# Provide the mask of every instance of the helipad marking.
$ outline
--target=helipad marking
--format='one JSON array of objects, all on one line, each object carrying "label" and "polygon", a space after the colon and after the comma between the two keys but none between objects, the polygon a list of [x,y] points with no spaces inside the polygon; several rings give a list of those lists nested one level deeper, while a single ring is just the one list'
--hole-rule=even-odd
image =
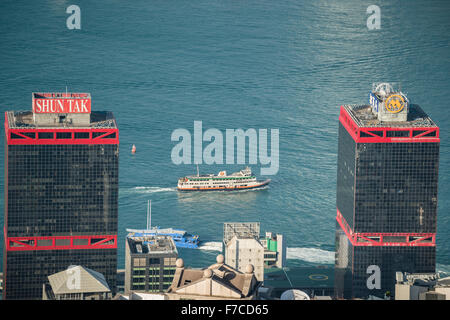
[{"label": "helipad marking", "polygon": [[308,276],[312,280],[321,281],[328,280],[328,276],[320,274],[313,274]]}]

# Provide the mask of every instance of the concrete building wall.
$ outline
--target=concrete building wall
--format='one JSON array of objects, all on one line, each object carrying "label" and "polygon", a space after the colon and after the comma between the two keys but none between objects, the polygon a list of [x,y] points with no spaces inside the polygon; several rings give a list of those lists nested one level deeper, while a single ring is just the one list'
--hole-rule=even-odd
[{"label": "concrete building wall", "polygon": [[132,275],[131,274],[131,255],[129,245],[127,239],[125,239],[125,269],[124,288],[124,294],[129,295],[131,291],[131,279]]},{"label": "concrete building wall", "polygon": [[444,294],[446,296],[445,299],[446,300],[450,300],[450,287],[435,287],[434,291],[438,293]]},{"label": "concrete building wall", "polygon": [[248,264],[252,264],[255,269],[255,276],[258,281],[264,281],[264,247],[258,240],[254,239],[238,239],[235,235],[227,244],[225,251],[225,263],[234,268],[242,272],[245,272],[245,269]]},{"label": "concrete building wall", "polygon": [[277,261],[276,265],[278,268],[282,268],[286,266],[286,250],[285,241],[283,235],[279,234],[276,235],[277,243]]},{"label": "concrete building wall", "polygon": [[439,293],[435,291],[426,291],[428,292],[424,292],[420,293],[419,298],[419,300],[446,300],[445,294]]},{"label": "concrete building wall", "polygon": [[428,287],[414,285],[406,284],[398,284],[398,282],[395,286],[395,300],[420,300],[420,295],[423,293],[428,291]]}]

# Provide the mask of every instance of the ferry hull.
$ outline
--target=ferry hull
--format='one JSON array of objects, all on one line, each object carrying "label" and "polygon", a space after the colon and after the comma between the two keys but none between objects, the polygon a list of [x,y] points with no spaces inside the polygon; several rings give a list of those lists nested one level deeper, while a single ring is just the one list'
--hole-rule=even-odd
[{"label": "ferry hull", "polygon": [[176,188],[180,191],[230,191],[245,190],[261,188],[268,185],[270,181],[272,180],[268,179],[259,184],[251,186],[238,186],[229,188],[225,187],[203,188],[198,187],[194,188],[182,188],[178,187]]}]

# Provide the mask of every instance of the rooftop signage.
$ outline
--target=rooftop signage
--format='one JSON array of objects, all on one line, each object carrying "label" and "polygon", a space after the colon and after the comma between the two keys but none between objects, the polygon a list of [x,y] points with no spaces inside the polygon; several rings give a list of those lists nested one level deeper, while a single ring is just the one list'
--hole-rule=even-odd
[{"label": "rooftop signage", "polygon": [[89,93],[32,93],[32,107],[33,113],[41,114],[44,113],[83,113],[87,114],[91,113],[91,97]]},{"label": "rooftop signage", "polygon": [[397,94],[392,94],[387,98],[385,103],[386,109],[388,112],[393,113],[397,113],[401,111],[402,111],[406,104],[405,100],[401,95]]}]

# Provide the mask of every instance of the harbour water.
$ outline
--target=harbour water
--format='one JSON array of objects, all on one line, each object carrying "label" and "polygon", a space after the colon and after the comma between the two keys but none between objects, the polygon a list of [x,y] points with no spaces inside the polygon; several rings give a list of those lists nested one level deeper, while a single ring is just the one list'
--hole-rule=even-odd
[{"label": "harbour water", "polygon": [[[71,3],[60,0],[28,1],[2,0],[0,4],[0,110],[31,110],[31,92],[64,91],[91,92],[93,109],[114,111],[120,130],[119,254],[118,267],[123,269],[125,228],[145,228],[147,200],[152,200],[152,225],[184,229],[213,244],[221,241],[223,222],[261,222],[261,230],[282,233],[286,238],[288,249],[288,266],[334,264],[334,249],[338,112],[340,104],[365,103],[373,82],[388,81],[399,82],[411,101],[420,105],[440,127],[441,145],[437,250],[438,270],[450,270],[450,195],[450,114],[448,110],[450,87],[450,7],[448,1],[391,1],[381,3],[381,30],[368,30],[366,9],[373,1],[348,0],[342,1],[197,0],[76,1],[81,10],[81,30],[68,30],[66,9]],[[202,121],[204,129],[280,129],[279,171],[264,190],[205,193],[180,193],[176,191],[177,178],[196,173],[195,165],[175,165],[171,159],[171,134],[177,127],[192,131],[196,120]],[[212,264],[218,251],[179,249],[187,265],[197,267]],[[243,165],[203,165],[199,167],[202,173],[232,172],[242,169]],[[251,167],[256,174],[260,170],[257,164]],[[131,153],[132,144],[136,144],[136,154]],[[4,172],[0,169],[0,180],[4,182]]]}]

